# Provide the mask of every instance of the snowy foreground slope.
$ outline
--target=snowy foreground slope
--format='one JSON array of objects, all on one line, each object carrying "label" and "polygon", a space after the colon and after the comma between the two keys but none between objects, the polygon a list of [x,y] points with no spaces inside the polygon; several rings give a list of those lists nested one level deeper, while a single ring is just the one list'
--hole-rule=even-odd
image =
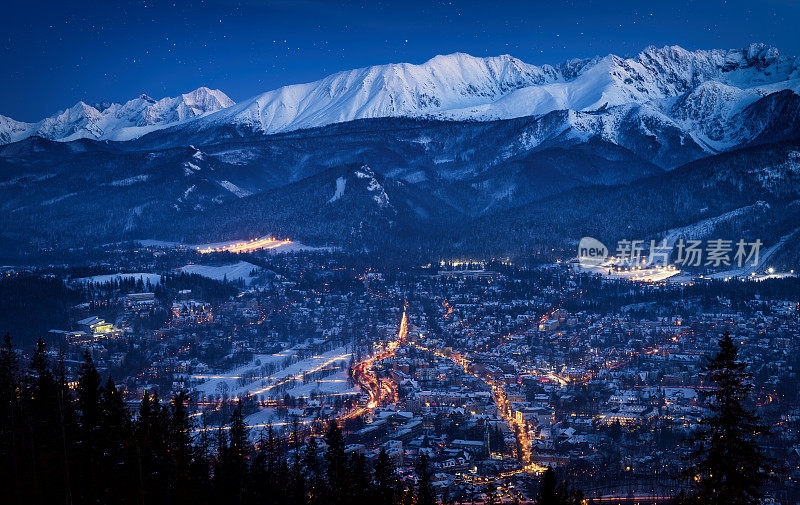
[{"label": "snowy foreground slope", "polygon": [[405,63],[381,65],[340,72],[311,83],[286,86],[235,104],[222,92],[203,88],[179,97],[155,101],[146,96],[102,110],[82,103],[32,125],[0,116],[0,142],[7,143],[35,135],[57,140],[84,138],[128,140],[165,127],[201,131],[228,127],[244,133],[271,134],[368,118],[407,117],[484,121],[542,115],[553,111],[602,112],[603,124],[598,126],[596,117],[570,116],[566,119],[572,129],[604,129],[609,137],[620,135],[620,123],[630,122],[631,110],[642,123],[667,123],[713,151],[727,148],[759,132],[743,131],[739,115],[747,106],[775,92],[800,89],[800,59],[780,55],[777,49],[756,43],[744,49],[689,51],[676,46],[650,47],[634,57],[624,58],[613,55],[568,61],[555,65],[534,66],[508,55],[480,58],[461,53],[435,57],[420,65]]}]

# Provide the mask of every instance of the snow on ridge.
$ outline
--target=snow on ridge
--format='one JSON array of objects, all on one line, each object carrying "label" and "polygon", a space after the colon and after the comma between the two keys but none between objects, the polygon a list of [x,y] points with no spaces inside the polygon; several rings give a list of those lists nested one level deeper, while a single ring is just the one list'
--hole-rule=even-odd
[{"label": "snow on ridge", "polygon": [[222,180],[218,183],[227,190],[239,198],[243,198],[252,194],[251,192],[240,188],[231,182],[226,180]]},{"label": "snow on ridge", "polygon": [[75,196],[79,193],[75,192],[71,192],[51,199],[46,200],[42,202],[41,201],[41,205],[51,205],[64,200],[73,196]]},{"label": "snow on ridge", "polygon": [[147,181],[151,176],[147,174],[142,174],[134,176],[128,178],[117,180],[108,183],[109,186],[115,186],[117,187],[134,185],[134,184]]},{"label": "snow on ridge", "polygon": [[6,116],[0,115],[0,144],[4,144],[14,142],[30,136],[35,128],[36,124],[18,121]]},{"label": "snow on ridge", "polygon": [[183,163],[183,165],[184,175],[189,176],[201,170],[201,167],[191,162],[187,161]]},{"label": "snow on ridge", "polygon": [[[767,93],[800,88],[800,61],[763,44],[753,44],[743,49],[689,51],[678,46],[649,47],[632,57],[609,56],[569,60],[556,65],[531,65],[509,55],[480,58],[462,53],[438,55],[421,64],[393,63],[342,71],[309,83],[287,85],[236,104],[221,91],[201,88],[174,98],[155,100],[144,95],[128,102],[95,108],[82,102],[38,123],[28,124],[0,117],[0,143],[12,142],[34,134],[57,140],[70,140],[83,137],[128,140],[161,128],[190,124],[194,132],[229,125],[256,133],[271,134],[367,118],[396,117],[427,117],[456,120],[490,120],[542,115],[555,110],[590,111],[632,104],[660,106],[663,101],[679,97],[710,81],[721,86],[699,89],[707,95],[694,102],[700,109],[678,111],[681,119],[696,118],[690,125],[709,144],[730,142],[722,134],[721,118],[730,118],[727,107],[740,109]],[[735,96],[721,97],[713,125],[706,129],[700,118],[716,92]]]},{"label": "snow on ridge", "polygon": [[711,217],[683,227],[670,229],[665,232],[664,238],[669,246],[673,246],[679,238],[692,239],[701,239],[706,237],[715,230],[718,225],[725,223],[742,216],[753,213],[766,211],[770,208],[769,204],[763,201],[759,201],[754,204],[735,209],[717,216]]},{"label": "snow on ridge", "polygon": [[365,166],[353,173],[360,179],[368,179],[366,188],[372,195],[373,199],[379,207],[384,208],[390,205],[389,197],[380,183],[375,177],[374,174],[369,167]]},{"label": "snow on ridge", "polygon": [[329,204],[334,202],[343,196],[345,190],[347,179],[343,177],[338,177],[336,181],[336,188],[334,193],[332,197],[328,201]]},{"label": "snow on ridge", "polygon": [[635,57],[623,58],[613,55],[584,60],[571,60],[555,66],[533,66],[507,55],[481,58],[459,53],[437,56],[419,65],[405,63],[373,66],[336,73],[314,82],[287,86],[268,92],[209,116],[209,125],[233,124],[266,134],[302,129],[365,118],[388,117],[431,117],[445,119],[491,120],[544,114],[554,110],[586,111],[634,103],[643,104],[678,96],[707,81],[718,81],[726,86],[745,89],[757,86],[785,89],[789,81],[800,77],[798,59],[781,56],[773,49],[758,44],[745,49],[688,51],[677,46],[647,48]]},{"label": "snow on ridge", "polygon": [[83,138],[121,140],[127,140],[138,137],[156,129],[178,124],[231,106],[235,103],[222,91],[202,87],[179,96],[155,100],[143,94],[136,98],[123,103],[105,103],[93,106],[81,101],[70,107],[40,121],[33,123],[23,123],[0,115],[0,144],[15,142],[33,135],[60,141],[69,141]]}]

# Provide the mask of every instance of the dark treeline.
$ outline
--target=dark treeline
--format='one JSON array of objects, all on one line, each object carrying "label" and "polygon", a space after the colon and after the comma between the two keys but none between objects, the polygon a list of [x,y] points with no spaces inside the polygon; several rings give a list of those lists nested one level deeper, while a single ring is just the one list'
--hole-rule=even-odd
[{"label": "dark treeline", "polygon": [[136,415],[130,415],[113,380],[102,381],[88,352],[79,370],[77,384],[69,385],[63,362],[49,362],[44,343],[40,341],[25,369],[8,336],[0,349],[0,476],[5,495],[2,501],[18,504],[155,504],[164,503],[301,504],[328,505],[370,503],[432,505],[435,501],[431,482],[432,470],[424,456],[417,467],[418,481],[410,484],[400,479],[388,455],[382,451],[371,465],[362,454],[346,454],[342,431],[334,421],[328,424],[323,444],[313,437],[302,438],[297,422],[286,438],[269,429],[262,433],[252,445],[240,406],[234,409],[227,429],[197,427],[188,414],[188,398],[180,392],[168,404],[145,392]]},{"label": "dark treeline", "polygon": [[215,302],[234,296],[244,285],[242,281],[221,281],[204,277],[198,274],[188,274],[184,272],[162,274],[155,285],[141,277],[132,276],[113,278],[104,282],[90,282],[85,285],[86,295],[90,300],[110,300],[122,294],[149,292],[154,292],[156,298],[165,304],[169,304],[178,297],[178,292],[182,290],[191,290],[194,297]]},{"label": "dark treeline", "polygon": [[28,346],[34,343],[37,335],[44,335],[49,330],[55,328],[68,328],[70,311],[74,305],[84,300],[80,290],[69,286],[60,279],[53,276],[43,276],[24,273],[0,276],[0,319],[3,323],[2,333],[10,332],[17,336],[24,345]]}]

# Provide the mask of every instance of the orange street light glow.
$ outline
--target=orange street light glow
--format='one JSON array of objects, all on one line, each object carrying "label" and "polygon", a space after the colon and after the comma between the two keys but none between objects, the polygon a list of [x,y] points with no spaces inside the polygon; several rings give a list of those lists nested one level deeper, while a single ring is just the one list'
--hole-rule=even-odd
[{"label": "orange street light glow", "polygon": [[225,246],[221,246],[214,248],[210,247],[197,250],[202,254],[217,252],[222,252],[243,253],[250,252],[262,249],[271,249],[290,244],[293,242],[289,239],[280,240],[272,237],[261,237],[263,238],[253,239],[249,241],[239,242]]}]

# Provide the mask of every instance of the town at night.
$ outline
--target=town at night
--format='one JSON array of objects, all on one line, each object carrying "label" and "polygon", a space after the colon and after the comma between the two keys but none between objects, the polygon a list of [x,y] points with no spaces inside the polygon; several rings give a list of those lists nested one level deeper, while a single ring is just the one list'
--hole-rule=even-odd
[{"label": "town at night", "polygon": [[793,2],[679,2],[681,6],[591,2],[511,3],[451,2],[158,2],[138,0],[99,5],[77,2],[8,5],[0,61],[6,72],[0,119],[0,504],[535,505],[784,505],[800,503],[800,58],[794,27],[800,12]]}]

